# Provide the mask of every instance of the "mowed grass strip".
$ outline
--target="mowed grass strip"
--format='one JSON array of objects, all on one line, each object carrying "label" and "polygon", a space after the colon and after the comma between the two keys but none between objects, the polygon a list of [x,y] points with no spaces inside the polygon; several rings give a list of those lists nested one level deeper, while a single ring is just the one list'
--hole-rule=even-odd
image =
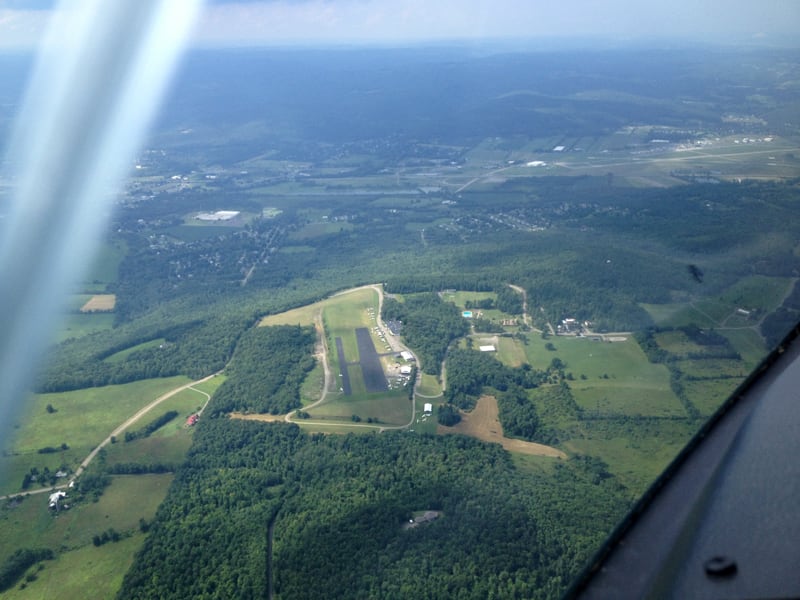
[{"label": "mowed grass strip", "polygon": [[[347,421],[351,419],[353,415],[358,415],[361,419],[361,423],[366,423],[368,418],[378,419],[380,424],[397,426],[407,424],[411,416],[411,404],[406,393],[403,389],[379,394],[360,394],[347,397],[341,395],[332,400],[310,410],[312,421],[319,419]],[[296,420],[297,424],[302,424],[302,420]]]}]

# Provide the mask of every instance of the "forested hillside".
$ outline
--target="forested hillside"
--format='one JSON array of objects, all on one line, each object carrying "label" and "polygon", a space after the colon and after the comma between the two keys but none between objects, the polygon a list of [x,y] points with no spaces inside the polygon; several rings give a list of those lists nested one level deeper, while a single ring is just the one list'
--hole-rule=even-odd
[{"label": "forested hillside", "polygon": [[[235,422],[220,418],[202,422],[186,464],[181,468],[140,555],[125,580],[119,598],[264,598],[271,586],[277,598],[457,597],[474,599],[557,597],[628,506],[623,489],[596,464],[576,459],[547,470],[522,473],[503,449],[463,437],[397,434],[332,436],[303,434],[296,425]],[[437,520],[412,529],[403,528],[416,511],[441,511]],[[270,576],[269,560],[270,538],[273,557]]]}]

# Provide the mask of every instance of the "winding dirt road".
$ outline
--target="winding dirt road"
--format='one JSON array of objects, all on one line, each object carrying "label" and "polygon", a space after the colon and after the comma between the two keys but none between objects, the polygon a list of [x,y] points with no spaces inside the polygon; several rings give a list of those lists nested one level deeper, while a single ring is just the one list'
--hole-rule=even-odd
[{"label": "winding dirt road", "polygon": [[[111,439],[118,436],[147,413],[166,400],[186,389],[190,389],[206,396],[206,401],[199,413],[204,409],[210,399],[210,395],[203,391],[194,389],[193,386],[204,382],[218,375],[221,371],[198,380],[193,381],[171,390],[160,396],[137,412],[117,427],[97,446],[91,452],[81,463],[71,479],[70,483],[75,481],[86,469],[102,448],[111,443]],[[33,494],[51,493],[55,490],[68,488],[70,484],[66,483],[55,486],[0,496],[0,500]]]}]

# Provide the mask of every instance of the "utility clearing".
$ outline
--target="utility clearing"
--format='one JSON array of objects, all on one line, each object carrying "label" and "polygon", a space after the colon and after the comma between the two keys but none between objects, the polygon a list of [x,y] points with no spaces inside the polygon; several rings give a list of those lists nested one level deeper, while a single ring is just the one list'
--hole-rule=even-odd
[{"label": "utility clearing", "polygon": [[478,400],[474,409],[470,412],[459,411],[463,419],[453,427],[437,426],[437,434],[464,434],[491,443],[499,443],[505,450],[521,454],[567,459],[567,455],[560,450],[546,445],[505,437],[499,419],[499,411],[496,398],[492,396],[481,396]]}]

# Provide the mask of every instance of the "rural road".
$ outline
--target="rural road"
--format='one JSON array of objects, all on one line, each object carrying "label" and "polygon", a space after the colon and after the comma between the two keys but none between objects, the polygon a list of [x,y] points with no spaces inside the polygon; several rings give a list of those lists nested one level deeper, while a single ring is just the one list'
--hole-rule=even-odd
[{"label": "rural road", "polygon": [[[116,437],[137,421],[143,416],[161,403],[179,393],[187,389],[191,389],[206,396],[206,402],[200,412],[204,409],[210,399],[210,395],[200,390],[195,390],[192,386],[205,382],[221,373],[220,371],[199,380],[193,381],[178,387],[165,393],[138,411],[132,416],[116,428],[97,446],[93,449],[90,453],[80,464],[80,465],[71,478],[71,482],[79,477],[97,455],[101,449],[110,443],[112,437]],[[65,483],[60,485],[1,496],[0,500],[13,498],[30,494],[52,493],[52,491],[69,487],[69,484]]]}]

